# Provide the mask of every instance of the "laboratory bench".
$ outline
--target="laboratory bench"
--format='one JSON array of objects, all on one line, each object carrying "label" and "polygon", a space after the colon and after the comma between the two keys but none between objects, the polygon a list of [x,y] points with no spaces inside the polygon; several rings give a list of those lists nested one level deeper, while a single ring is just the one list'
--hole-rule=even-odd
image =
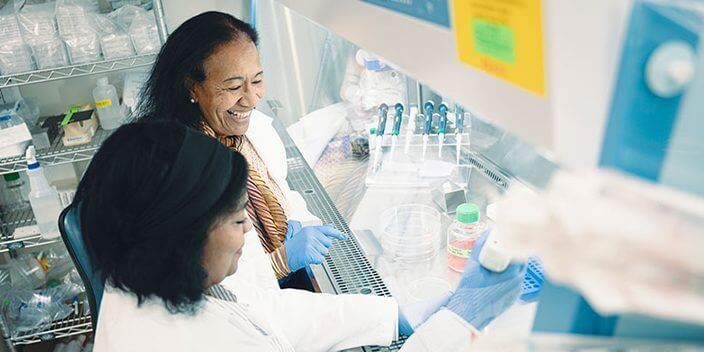
[{"label": "laboratory bench", "polygon": [[[420,204],[438,208],[433,202],[430,189],[415,189],[376,187],[367,187],[358,197],[356,209],[348,224],[296,146],[280,131],[286,144],[289,169],[288,180],[290,187],[300,193],[306,201],[309,210],[327,224],[332,224],[351,237],[345,241],[337,241],[331,249],[330,254],[322,265],[313,265],[308,272],[312,285],[316,291],[335,294],[352,293],[393,297],[401,304],[411,303],[438,296],[456,287],[462,274],[449,269],[445,233],[454,215],[441,212],[441,247],[432,259],[420,264],[398,265],[383,255],[380,243],[381,225],[380,217],[384,210],[398,205],[411,204]],[[476,197],[479,203],[486,207],[487,199],[486,194],[495,193],[497,187],[505,188],[509,181],[505,175],[478,156],[468,156],[469,171],[481,176],[472,178],[469,201]],[[514,336],[529,336],[537,308],[537,302],[527,303],[519,301],[514,306],[488,326],[484,333],[496,331]],[[390,347],[369,346],[354,350],[371,351],[398,351],[406,338],[402,337]]]}]

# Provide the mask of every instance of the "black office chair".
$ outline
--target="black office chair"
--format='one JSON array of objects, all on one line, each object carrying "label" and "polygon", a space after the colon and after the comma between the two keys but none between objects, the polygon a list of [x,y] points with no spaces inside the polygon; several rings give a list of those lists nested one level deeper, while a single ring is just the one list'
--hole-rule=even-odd
[{"label": "black office chair", "polygon": [[101,279],[100,273],[95,271],[90,262],[90,259],[86,250],[80,227],[80,214],[79,210],[69,206],[62,211],[59,220],[59,227],[62,238],[69,253],[85,286],[90,308],[92,328],[95,333],[98,320],[98,315],[104,287],[104,283]]}]

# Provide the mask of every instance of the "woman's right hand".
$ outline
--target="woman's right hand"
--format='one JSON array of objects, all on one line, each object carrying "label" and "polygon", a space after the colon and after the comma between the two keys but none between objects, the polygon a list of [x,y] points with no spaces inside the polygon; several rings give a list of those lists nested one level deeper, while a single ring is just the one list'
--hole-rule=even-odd
[{"label": "woman's right hand", "polygon": [[459,284],[457,288],[447,304],[447,308],[462,318],[480,331],[498,316],[511,307],[520,296],[521,286],[526,270],[526,265],[521,263],[512,263],[502,272],[498,273],[485,269],[479,262],[479,256],[490,231],[486,231],[475,243]]},{"label": "woman's right hand", "polygon": [[326,256],[328,255],[329,249],[332,245],[333,239],[346,240],[347,236],[330,225],[323,226],[310,226],[301,228],[297,231],[289,225],[291,235],[287,234],[286,239],[284,243],[289,269],[293,272],[311,264],[321,264]]}]

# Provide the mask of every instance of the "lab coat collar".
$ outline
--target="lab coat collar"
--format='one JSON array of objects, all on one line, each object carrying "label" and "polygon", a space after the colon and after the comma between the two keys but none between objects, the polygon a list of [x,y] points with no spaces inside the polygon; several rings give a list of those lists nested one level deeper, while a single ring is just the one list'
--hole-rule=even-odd
[{"label": "lab coat collar", "polygon": [[248,139],[261,158],[264,163],[268,168],[271,176],[282,188],[281,181],[285,181],[287,171],[286,168],[286,154],[281,152],[284,148],[283,144],[272,124],[273,119],[265,114],[255,109],[251,112],[249,129],[245,132]]}]

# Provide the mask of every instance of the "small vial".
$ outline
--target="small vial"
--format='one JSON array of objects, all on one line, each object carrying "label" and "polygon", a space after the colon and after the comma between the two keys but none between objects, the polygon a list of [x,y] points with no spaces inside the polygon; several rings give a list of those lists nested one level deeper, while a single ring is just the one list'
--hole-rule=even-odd
[{"label": "small vial", "polygon": [[470,203],[465,203],[458,206],[456,212],[456,220],[449,226],[447,240],[448,264],[449,268],[458,272],[463,272],[467,261],[471,254],[471,252],[476,241],[486,228],[485,222],[480,221],[480,213],[479,208],[476,204]]}]

